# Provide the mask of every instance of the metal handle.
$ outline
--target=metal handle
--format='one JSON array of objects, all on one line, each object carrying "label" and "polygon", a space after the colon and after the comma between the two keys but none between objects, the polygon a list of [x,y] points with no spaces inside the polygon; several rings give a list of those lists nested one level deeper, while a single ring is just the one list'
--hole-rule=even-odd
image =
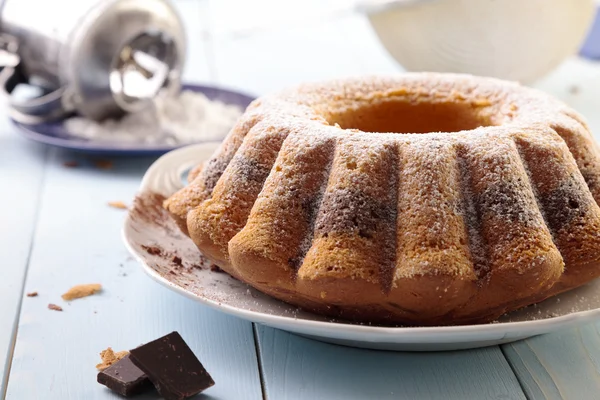
[{"label": "metal handle", "polygon": [[8,101],[9,111],[10,117],[19,122],[26,124],[37,124],[61,118],[69,112],[64,106],[63,98],[66,90],[62,87],[36,98],[24,100],[16,100],[12,94],[13,90],[20,84],[28,82],[20,67],[20,59],[18,55],[18,44],[16,39],[10,35],[2,34],[0,37],[0,91]]}]

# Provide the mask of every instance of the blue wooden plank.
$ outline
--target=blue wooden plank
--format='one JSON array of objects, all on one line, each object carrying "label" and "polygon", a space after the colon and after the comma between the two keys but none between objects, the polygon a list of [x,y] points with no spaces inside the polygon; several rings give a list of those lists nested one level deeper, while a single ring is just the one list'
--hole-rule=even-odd
[{"label": "blue wooden plank", "polygon": [[36,217],[36,210],[43,178],[43,167],[47,153],[44,148],[19,137],[5,115],[0,122],[0,187],[2,187],[2,197],[0,201],[0,253],[4,257],[0,287],[1,298],[0,305],[0,373],[0,398],[4,391],[12,350],[17,318],[22,297],[22,290]]},{"label": "blue wooden plank", "polygon": [[260,326],[258,330],[258,340],[267,398],[276,399],[325,399],[329,400],[380,399],[526,399],[514,374],[497,346],[477,350],[435,353],[417,353],[387,352],[350,348],[318,342],[274,329]]},{"label": "blue wooden plank", "polygon": [[598,399],[600,391],[600,347],[599,324],[590,324],[576,329],[572,329],[553,334],[543,335],[510,344],[503,345],[503,351],[516,373],[529,399]]},{"label": "blue wooden plank", "polygon": [[[158,285],[145,275],[138,264],[129,257],[120,237],[125,211],[106,206],[108,201],[122,201],[129,203],[137,189],[142,174],[153,160],[148,158],[115,160],[113,169],[101,170],[94,167],[92,162],[65,152],[52,150],[50,156],[26,285],[26,291],[39,291],[39,297],[25,299],[23,304],[17,339],[7,392],[7,399],[99,399],[116,398],[96,381],[95,365],[99,360],[98,352],[110,346],[117,350],[128,349],[175,330],[179,331],[199,357],[216,381],[216,385],[205,392],[209,398],[228,399],[258,399],[262,398],[252,327],[250,323],[209,310]],[[105,289],[101,294],[67,303],[61,299],[61,294],[74,284],[101,283]],[[63,163],[74,159],[81,164],[76,168],[64,168]],[[47,309],[48,303],[55,303],[64,308],[63,313]]]}]

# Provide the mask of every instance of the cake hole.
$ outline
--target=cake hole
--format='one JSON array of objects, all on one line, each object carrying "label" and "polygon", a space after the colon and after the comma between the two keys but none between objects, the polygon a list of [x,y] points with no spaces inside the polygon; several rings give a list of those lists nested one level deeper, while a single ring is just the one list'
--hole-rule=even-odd
[{"label": "cake hole", "polygon": [[366,132],[391,133],[413,133],[454,132],[501,124],[500,117],[495,115],[493,105],[489,103],[472,102],[425,102],[413,103],[406,101],[395,100],[382,102],[377,104],[365,104],[356,108],[348,108],[338,113],[334,111],[329,114],[327,119],[330,125],[338,124],[342,129],[356,129]]}]

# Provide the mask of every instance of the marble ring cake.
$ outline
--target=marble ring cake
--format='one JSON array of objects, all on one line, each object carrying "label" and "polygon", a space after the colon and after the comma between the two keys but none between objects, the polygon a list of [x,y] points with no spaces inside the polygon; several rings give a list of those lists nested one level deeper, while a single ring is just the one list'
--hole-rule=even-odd
[{"label": "marble ring cake", "polygon": [[272,296],[314,312],[343,319],[382,324],[442,325],[488,322],[507,312],[581,285],[600,276],[600,154],[583,117],[559,101],[539,91],[500,80],[455,74],[410,73],[394,77],[371,77],[307,84],[255,100],[218,149],[187,186],[167,199],[164,206],[205,256],[231,275]]}]

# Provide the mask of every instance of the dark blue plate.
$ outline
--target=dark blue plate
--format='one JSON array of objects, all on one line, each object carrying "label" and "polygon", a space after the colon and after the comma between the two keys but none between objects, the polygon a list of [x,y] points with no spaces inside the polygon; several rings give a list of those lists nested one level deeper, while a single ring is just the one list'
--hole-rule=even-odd
[{"label": "dark blue plate", "polygon": [[[62,121],[32,125],[24,124],[11,119],[20,134],[29,139],[50,145],[82,152],[107,155],[161,155],[183,145],[170,146],[160,145],[110,142],[104,141],[100,142],[73,136],[66,129]],[[255,99],[248,95],[220,88],[199,85],[183,84],[182,89],[201,92],[212,100],[218,100],[227,104],[238,105],[244,109]]]}]

